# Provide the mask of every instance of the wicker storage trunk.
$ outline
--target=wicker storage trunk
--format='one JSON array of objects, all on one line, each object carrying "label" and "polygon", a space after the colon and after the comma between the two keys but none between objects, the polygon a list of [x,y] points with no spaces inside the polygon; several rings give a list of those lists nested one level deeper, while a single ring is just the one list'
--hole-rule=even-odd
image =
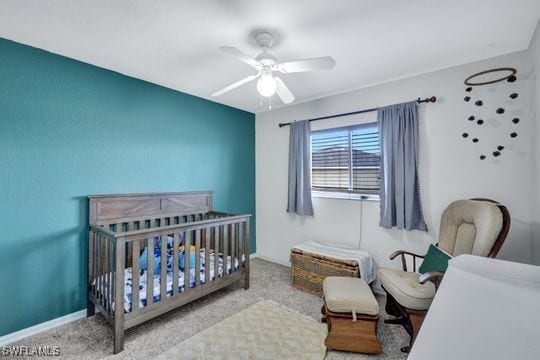
[{"label": "wicker storage trunk", "polygon": [[293,248],[291,251],[291,271],[292,285],[300,290],[308,292],[317,296],[322,297],[323,293],[322,286],[323,280],[328,276],[336,276],[359,277],[359,270],[358,263],[353,260],[349,260],[334,258],[319,254],[309,253],[303,252],[299,249]]}]

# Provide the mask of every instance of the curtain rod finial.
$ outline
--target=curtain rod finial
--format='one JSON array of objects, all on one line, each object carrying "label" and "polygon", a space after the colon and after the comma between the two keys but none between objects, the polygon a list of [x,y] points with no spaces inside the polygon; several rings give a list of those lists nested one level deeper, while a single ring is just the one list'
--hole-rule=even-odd
[{"label": "curtain rod finial", "polygon": [[429,98],[428,99],[429,102],[434,102],[432,103],[436,102],[437,98],[434,96],[433,96]]}]

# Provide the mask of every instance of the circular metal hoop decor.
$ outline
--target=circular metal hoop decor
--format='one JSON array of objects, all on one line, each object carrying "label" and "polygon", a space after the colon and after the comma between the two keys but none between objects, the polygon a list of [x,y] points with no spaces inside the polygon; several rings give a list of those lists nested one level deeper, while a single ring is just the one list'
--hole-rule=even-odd
[{"label": "circular metal hoop decor", "polygon": [[[491,84],[506,80],[516,75],[517,71],[515,68],[507,67],[502,68],[497,68],[483,71],[472,75],[465,79],[464,83],[469,86],[477,86]],[[483,82],[472,82],[471,80],[479,76],[491,73],[496,73],[499,72],[511,72],[505,76],[497,79]]]}]

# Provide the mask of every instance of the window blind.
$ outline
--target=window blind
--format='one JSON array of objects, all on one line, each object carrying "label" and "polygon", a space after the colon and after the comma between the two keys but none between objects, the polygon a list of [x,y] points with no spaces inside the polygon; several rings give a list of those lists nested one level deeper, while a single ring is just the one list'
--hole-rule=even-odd
[{"label": "window blind", "polygon": [[373,194],[379,194],[380,157],[378,128],[376,122],[349,127],[345,127],[312,132],[311,138],[312,168],[312,190],[317,191],[346,192],[350,193]]}]

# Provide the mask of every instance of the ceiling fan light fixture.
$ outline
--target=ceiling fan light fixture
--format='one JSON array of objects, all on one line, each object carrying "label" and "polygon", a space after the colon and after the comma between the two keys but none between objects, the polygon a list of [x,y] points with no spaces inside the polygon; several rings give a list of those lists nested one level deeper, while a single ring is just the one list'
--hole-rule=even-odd
[{"label": "ceiling fan light fixture", "polygon": [[262,74],[257,83],[257,89],[260,95],[264,97],[270,97],[274,95],[276,91],[277,87],[276,81],[275,80],[271,73],[269,74]]},{"label": "ceiling fan light fixture", "polygon": [[249,65],[258,72],[257,74],[249,76],[226,87],[213,93],[212,96],[220,96],[247,83],[258,79],[256,86],[258,93],[263,97],[270,98],[275,94],[285,104],[291,104],[296,98],[282,79],[277,76],[273,76],[273,73],[278,72],[286,74],[290,73],[309,72],[317,70],[330,70],[334,68],[335,64],[335,60],[329,56],[284,62],[279,62],[275,55],[274,55],[267,50],[274,44],[274,36],[270,31],[260,30],[254,34],[255,41],[263,50],[257,57],[253,58],[234,47],[228,46],[221,46],[220,50],[228,54]]}]

